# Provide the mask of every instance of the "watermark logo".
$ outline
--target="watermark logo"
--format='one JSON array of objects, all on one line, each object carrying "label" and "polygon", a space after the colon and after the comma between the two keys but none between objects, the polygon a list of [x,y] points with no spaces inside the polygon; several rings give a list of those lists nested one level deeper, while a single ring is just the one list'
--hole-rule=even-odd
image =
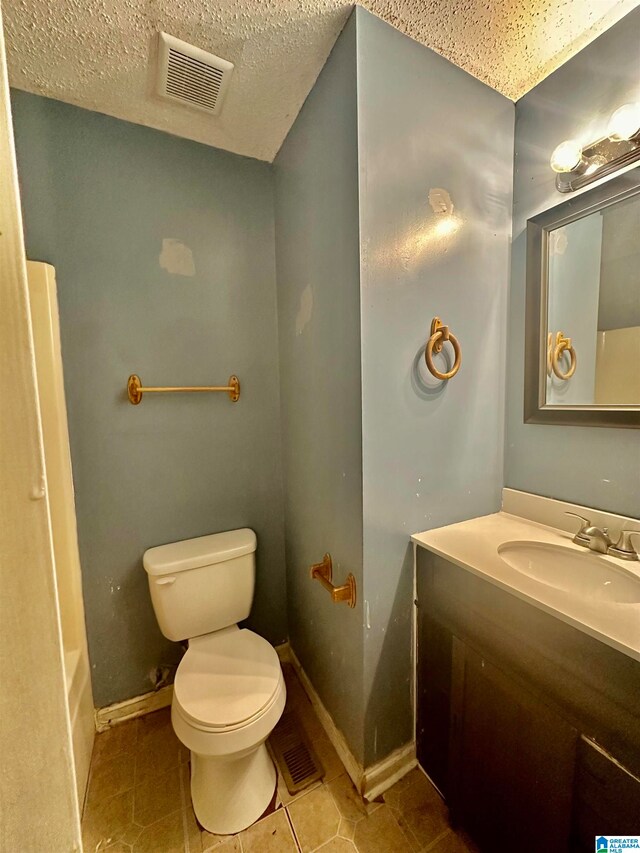
[{"label": "watermark logo", "polygon": [[595,841],[595,853],[626,853],[626,851],[640,851],[640,835],[636,836],[596,836]]}]

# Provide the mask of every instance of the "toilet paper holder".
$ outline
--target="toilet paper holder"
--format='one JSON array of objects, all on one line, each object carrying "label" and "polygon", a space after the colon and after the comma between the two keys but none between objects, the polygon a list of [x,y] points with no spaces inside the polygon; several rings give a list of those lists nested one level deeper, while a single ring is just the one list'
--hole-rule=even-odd
[{"label": "toilet paper holder", "polygon": [[352,573],[348,574],[345,584],[338,586],[334,586],[332,582],[332,558],[329,553],[325,553],[322,562],[312,565],[310,569],[311,578],[319,581],[326,590],[330,592],[333,603],[345,602],[353,609],[356,604],[356,579]]}]

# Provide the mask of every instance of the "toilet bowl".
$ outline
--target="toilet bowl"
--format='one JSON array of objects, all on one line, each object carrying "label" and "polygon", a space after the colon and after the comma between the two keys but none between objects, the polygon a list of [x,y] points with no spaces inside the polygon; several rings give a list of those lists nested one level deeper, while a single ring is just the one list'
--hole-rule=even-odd
[{"label": "toilet bowl", "polygon": [[240,629],[236,622],[247,617],[253,596],[255,533],[245,529],[162,546],[146,551],[143,562],[148,575],[152,601],[162,632],[170,639],[189,639],[188,649],[176,671],[171,716],[174,733],[191,752],[191,796],[198,822],[211,833],[226,835],[237,833],[255,822],[267,808],[275,792],[276,770],[264,744],[284,710],[286,690],[277,652],[265,639],[247,629]]},{"label": "toilet bowl", "polygon": [[251,631],[235,627],[192,640],[176,674],[172,707],[172,722],[176,735],[191,752],[191,791],[194,808],[199,821],[211,833],[227,835],[239,832],[259,818],[271,801],[276,786],[276,771],[265,747],[265,742],[281,715],[285,705],[286,691],[278,657],[272,646]]}]

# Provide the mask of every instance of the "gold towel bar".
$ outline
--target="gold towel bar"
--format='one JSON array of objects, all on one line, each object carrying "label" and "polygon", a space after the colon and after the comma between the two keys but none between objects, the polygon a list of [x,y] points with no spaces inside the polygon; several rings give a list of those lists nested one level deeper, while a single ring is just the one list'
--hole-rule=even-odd
[{"label": "gold towel bar", "polygon": [[[427,367],[432,374],[437,378],[441,380],[447,380],[456,375],[461,365],[461,351],[459,343],[455,335],[450,331],[448,326],[443,324],[439,317],[434,317],[431,324],[430,334],[425,351],[425,359]],[[453,347],[455,358],[454,364],[450,371],[446,372],[442,372],[437,369],[433,362],[433,353],[440,353],[443,347],[444,341],[449,341]]]},{"label": "gold towel bar", "polygon": [[231,401],[236,402],[240,396],[240,384],[237,376],[233,375],[229,377],[228,386],[191,386],[143,387],[139,376],[133,373],[129,378],[127,384],[127,393],[129,401],[135,405],[139,404],[142,399],[143,393],[174,392],[227,392]]},{"label": "gold towel bar", "polygon": [[331,593],[333,603],[344,602],[348,603],[349,607],[354,608],[356,604],[356,580],[352,573],[348,574],[345,584],[341,586],[334,586],[332,583],[332,559],[330,554],[326,553],[323,558],[323,562],[312,565],[310,570],[311,578],[319,580],[323,587]]}]

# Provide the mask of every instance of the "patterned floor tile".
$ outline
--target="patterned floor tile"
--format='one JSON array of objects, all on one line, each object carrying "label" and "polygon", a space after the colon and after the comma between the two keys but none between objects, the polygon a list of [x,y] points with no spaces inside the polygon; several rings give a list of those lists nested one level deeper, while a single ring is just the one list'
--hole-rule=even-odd
[{"label": "patterned floor tile", "polygon": [[399,825],[412,844],[413,851],[420,851],[433,842],[449,828],[448,811],[442,799],[421,770],[415,769],[405,777],[405,784],[398,790],[390,789],[384,796],[385,803],[392,808]]},{"label": "patterned floor tile", "polygon": [[179,811],[164,818],[145,828],[132,846],[133,853],[185,853],[185,838],[183,812]]},{"label": "patterned floor tile", "polygon": [[328,787],[340,812],[341,816],[351,821],[356,821],[367,815],[372,809],[368,809],[367,805],[357,792],[349,776],[345,772],[328,783]]},{"label": "patterned floor tile", "polygon": [[341,838],[337,837],[332,839],[317,850],[317,853],[356,853],[356,849],[352,842]]},{"label": "patterned floor tile", "polygon": [[304,853],[310,853],[325,843],[337,834],[340,822],[340,815],[333,798],[327,786],[323,785],[286,807],[299,845]]},{"label": "patterned floor tile", "polygon": [[138,720],[134,719],[113,726],[106,731],[96,734],[92,756],[92,762],[94,766],[103,760],[113,758],[120,754],[134,751],[136,747],[137,737]]},{"label": "patterned floor tile", "polygon": [[327,772],[322,781],[292,797],[280,777],[273,805],[276,810],[236,836],[215,836],[200,828],[190,802],[189,753],[175,737],[168,708],[116,726],[96,738],[88,796],[83,823],[83,842],[88,853],[243,853],[428,853],[479,853],[466,836],[449,828],[447,808],[422,772],[416,768],[384,794],[383,802],[367,804],[357,793],[291,665],[283,665],[288,693],[287,708],[296,710]]},{"label": "patterned floor tile", "polygon": [[87,802],[90,803],[110,798],[132,788],[134,783],[135,754],[131,753],[121,753],[112,758],[108,758],[103,755],[100,761],[91,768],[87,794]]},{"label": "patterned floor tile", "polygon": [[398,824],[389,806],[384,805],[367,818],[358,822],[355,829],[354,842],[359,853],[406,853],[411,849],[407,838]]},{"label": "patterned floor tile", "polygon": [[243,853],[298,853],[298,848],[295,842],[285,810],[281,809],[240,833],[238,837]]},{"label": "patterned floor tile", "polygon": [[338,836],[339,836],[347,840],[353,840],[355,833],[356,822],[341,817],[340,823],[338,829]]},{"label": "patterned floor tile", "polygon": [[87,804],[82,823],[83,846],[87,853],[93,853],[98,849],[105,849],[109,844],[113,844],[122,839],[126,832],[131,827],[133,820],[133,791],[129,790],[113,797],[95,801]]},{"label": "patterned floor tile", "polygon": [[145,779],[141,784],[134,786],[134,822],[142,826],[147,826],[175,811],[182,809],[182,803],[180,779],[178,766],[154,778]]},{"label": "patterned floor tile", "polygon": [[480,853],[479,848],[477,848],[464,832],[449,829],[438,838],[434,844],[426,848],[427,853]]}]

